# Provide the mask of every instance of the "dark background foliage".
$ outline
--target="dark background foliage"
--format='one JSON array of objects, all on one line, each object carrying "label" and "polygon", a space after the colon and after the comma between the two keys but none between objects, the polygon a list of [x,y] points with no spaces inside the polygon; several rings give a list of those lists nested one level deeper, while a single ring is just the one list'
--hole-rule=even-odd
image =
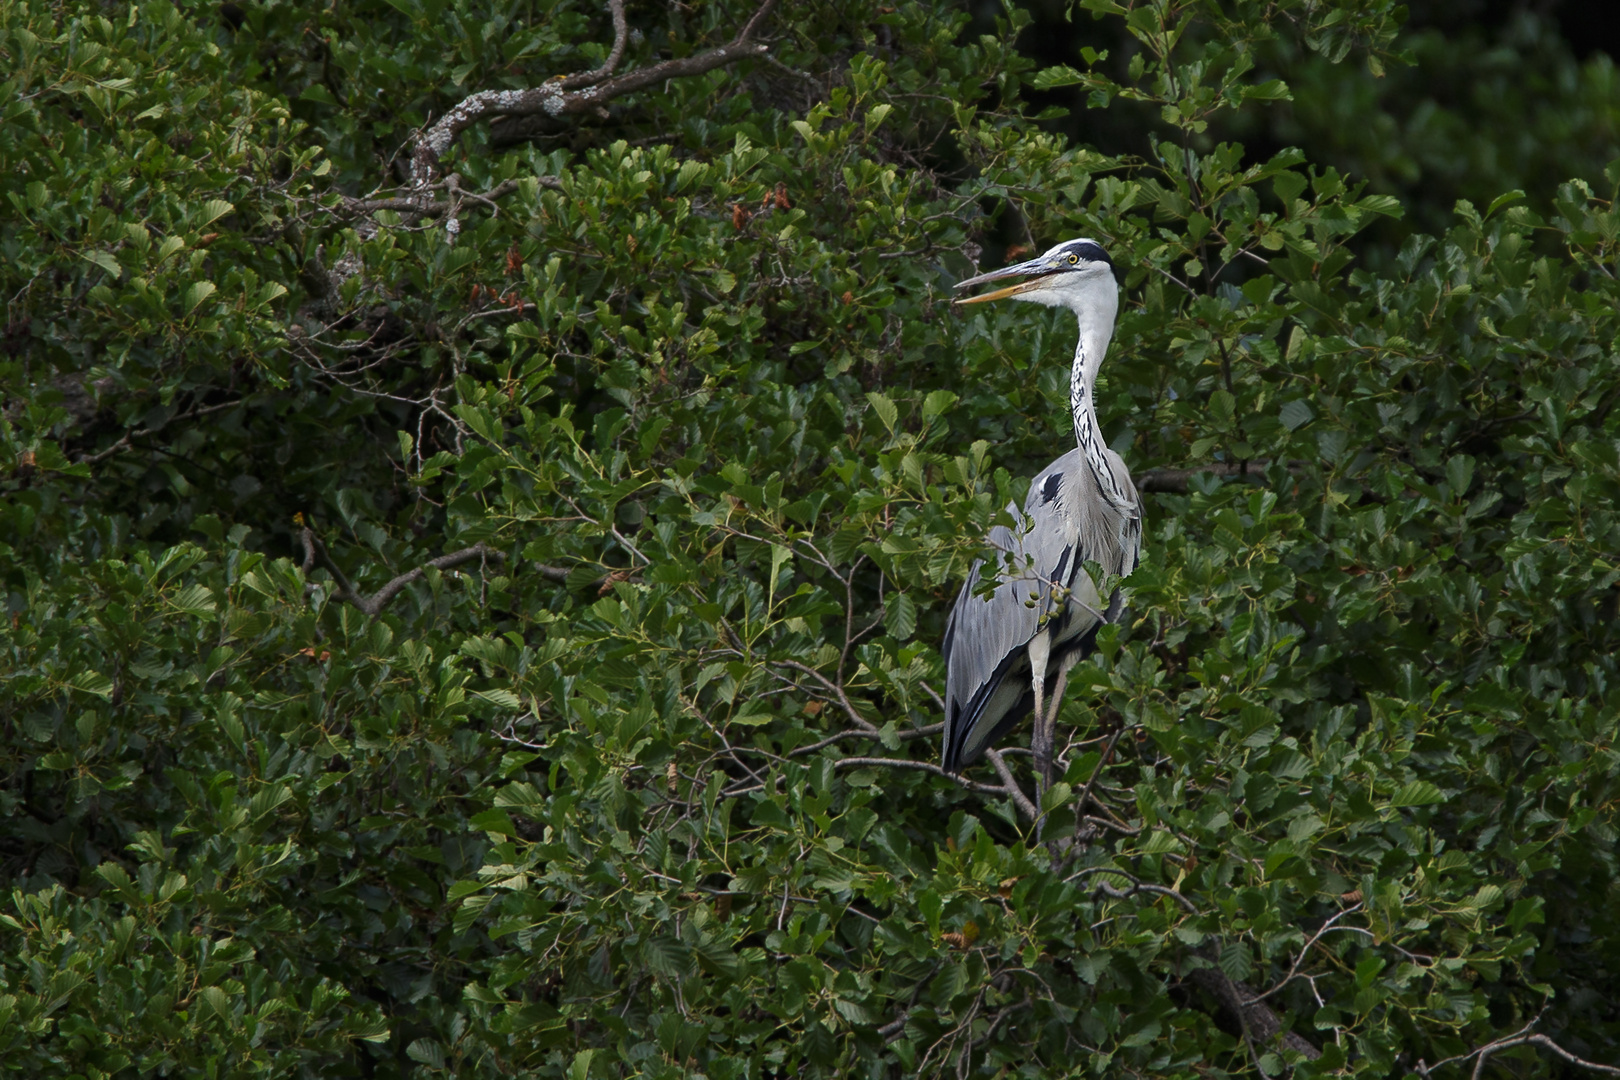
[{"label": "dark background foliage", "polygon": [[[0,1069],[21,1076],[1473,1075],[1583,1075],[1618,1062],[1615,671],[1620,433],[1616,332],[1617,84],[1608,27],[1584,5],[1331,3],[791,4],[764,25],[771,55],[658,81],[583,115],[476,123],[439,162],[427,213],[407,186],[415,137],[473,91],[526,88],[605,64],[615,35],[609,6],[570,0],[105,5],[0,2],[0,589]],[[1061,723],[1064,778],[1040,808],[1050,846],[1034,841],[1026,755],[948,779],[936,761],[942,624],[985,530],[1067,440],[1068,316],[1026,309],[950,311],[950,285],[976,268],[1079,234],[1102,240],[1126,272],[1121,318],[1098,398],[1106,434],[1145,486],[1145,564],[1130,578],[1130,615],[1076,671]],[[751,6],[629,4],[622,72],[695,56],[734,37]]]}]

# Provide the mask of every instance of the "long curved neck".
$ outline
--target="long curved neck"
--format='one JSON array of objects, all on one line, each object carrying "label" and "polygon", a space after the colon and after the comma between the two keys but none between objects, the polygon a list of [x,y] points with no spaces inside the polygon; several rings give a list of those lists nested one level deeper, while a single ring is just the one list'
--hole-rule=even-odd
[{"label": "long curved neck", "polygon": [[1083,454],[1104,497],[1115,506],[1123,509],[1135,504],[1121,487],[1104,454],[1105,445],[1097,421],[1094,402],[1094,390],[1097,374],[1111,338],[1112,318],[1102,319],[1095,313],[1083,311],[1077,313],[1079,322],[1079,340],[1076,347],[1071,373],[1071,409],[1077,443]]}]

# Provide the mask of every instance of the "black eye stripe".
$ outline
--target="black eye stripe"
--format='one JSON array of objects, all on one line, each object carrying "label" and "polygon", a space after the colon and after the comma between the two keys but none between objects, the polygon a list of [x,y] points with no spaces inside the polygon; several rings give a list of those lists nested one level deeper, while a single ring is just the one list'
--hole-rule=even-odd
[{"label": "black eye stripe", "polygon": [[1104,249],[1096,243],[1091,241],[1076,241],[1066,246],[1066,251],[1072,258],[1077,257],[1088,261],[1101,263],[1112,267],[1112,261]]}]

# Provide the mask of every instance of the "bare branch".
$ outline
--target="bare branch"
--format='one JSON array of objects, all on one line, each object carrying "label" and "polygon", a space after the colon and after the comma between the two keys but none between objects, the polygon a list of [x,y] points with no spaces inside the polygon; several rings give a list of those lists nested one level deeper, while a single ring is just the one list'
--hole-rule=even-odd
[{"label": "bare branch", "polygon": [[538,87],[519,90],[489,90],[477,92],[462,100],[421,135],[412,156],[412,182],[422,188],[433,182],[439,163],[463,131],[481,120],[496,117],[545,115],[555,119],[598,112],[608,101],[671,78],[693,76],[765,53],[769,46],[753,38],[777,1],[766,0],[730,43],[687,57],[674,59],[618,75],[609,75],[622,55],[621,39],[622,13],[616,0],[609,0],[614,9],[616,42],[607,64],[593,72],[551,80]]},{"label": "bare branch", "polygon": [[1361,910],[1363,905],[1359,902],[1334,915],[1315,931],[1300,949],[1287,974],[1269,989],[1258,995],[1254,1000],[1262,1000],[1275,994],[1298,976],[1300,967],[1312,947],[1326,934],[1335,930],[1362,933],[1373,939],[1373,933],[1360,927],[1348,926],[1334,926],[1337,921]]},{"label": "bare branch", "polygon": [[[459,176],[452,173],[444,187],[457,197],[433,201],[410,195],[367,199],[358,199],[345,196],[340,204],[343,210],[359,215],[368,215],[377,211],[390,210],[432,218],[452,212],[463,199],[480,202],[498,210],[496,200],[518,190],[522,182],[517,179],[508,180],[485,192],[480,193],[466,191],[459,186]],[[535,178],[541,186],[551,190],[563,190],[562,181],[555,176],[543,175]]]},{"label": "bare branch", "polygon": [[1086,802],[1091,799],[1093,790],[1103,771],[1110,762],[1111,755],[1118,741],[1126,728],[1122,725],[1111,735],[1100,756],[1099,761],[1075,803],[1076,829],[1075,842],[1071,844],[1069,849],[1058,869],[1060,873],[1081,850],[1080,831],[1083,822],[1091,820],[1084,812]]},{"label": "bare branch", "polygon": [[360,593],[332,558],[321,540],[309,527],[302,529],[301,538],[306,554],[306,565],[312,564],[311,552],[333,576],[339,587],[333,597],[354,605],[369,617],[374,617],[396,597],[404,588],[418,580],[430,569],[444,570],[475,560],[489,559],[504,560],[504,554],[481,542],[465,549],[429,560],[419,567],[396,576],[375,593],[368,597]]}]

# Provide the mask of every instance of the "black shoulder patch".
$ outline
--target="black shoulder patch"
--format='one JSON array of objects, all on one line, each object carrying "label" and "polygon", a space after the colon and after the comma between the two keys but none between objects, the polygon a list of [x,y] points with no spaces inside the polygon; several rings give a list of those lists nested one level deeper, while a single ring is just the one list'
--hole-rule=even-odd
[{"label": "black shoulder patch", "polygon": [[1053,472],[1044,482],[1041,488],[1041,497],[1043,505],[1053,502],[1057,497],[1060,491],[1063,476],[1062,472]]}]

